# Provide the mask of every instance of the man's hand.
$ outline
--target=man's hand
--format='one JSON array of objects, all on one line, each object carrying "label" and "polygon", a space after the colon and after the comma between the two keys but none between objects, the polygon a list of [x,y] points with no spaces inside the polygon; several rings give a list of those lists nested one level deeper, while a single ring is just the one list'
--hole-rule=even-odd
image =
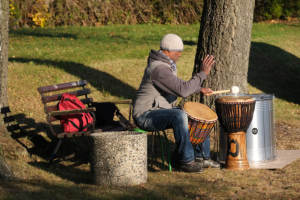
[{"label": "man's hand", "polygon": [[205,71],[203,72],[207,75],[209,75],[210,71],[212,67],[215,63],[214,58],[212,55],[206,55],[202,62],[201,67],[201,71]]},{"label": "man's hand", "polygon": [[213,91],[209,88],[201,88],[200,92],[204,94],[202,95],[208,96],[212,95]]}]

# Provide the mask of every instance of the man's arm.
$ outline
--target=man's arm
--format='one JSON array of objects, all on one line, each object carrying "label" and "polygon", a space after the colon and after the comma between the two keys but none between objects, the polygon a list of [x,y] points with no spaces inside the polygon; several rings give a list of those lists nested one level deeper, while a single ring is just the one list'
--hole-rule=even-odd
[{"label": "man's arm", "polygon": [[153,71],[151,75],[152,80],[155,86],[168,93],[174,95],[182,97],[187,97],[192,94],[200,92],[202,82],[205,80],[207,75],[202,71],[203,72],[198,73],[192,77],[189,81],[185,81],[180,79],[172,73],[171,69],[164,66],[157,66]]},{"label": "man's arm", "polygon": [[186,97],[194,93],[197,93],[201,91],[205,95],[212,92],[210,89],[204,90],[206,89],[201,89],[202,82],[204,81],[209,74],[212,67],[215,63],[214,58],[214,56],[210,55],[206,55],[202,61],[201,67],[201,71],[193,76],[189,81],[183,81],[173,74],[170,68],[163,66],[159,66],[154,69],[151,76],[154,85],[166,92],[177,96]]}]

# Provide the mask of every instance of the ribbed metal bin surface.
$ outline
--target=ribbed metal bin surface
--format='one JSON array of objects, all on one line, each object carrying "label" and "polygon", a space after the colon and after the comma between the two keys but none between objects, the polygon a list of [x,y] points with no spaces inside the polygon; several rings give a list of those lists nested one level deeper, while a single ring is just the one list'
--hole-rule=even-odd
[{"label": "ribbed metal bin surface", "polygon": [[264,162],[274,160],[276,157],[276,135],[274,125],[274,119],[273,115],[274,111],[273,107],[274,95],[268,94],[252,94],[247,96],[253,97],[256,101],[256,103],[252,121],[247,130],[246,138],[247,144],[247,156],[249,162]]}]

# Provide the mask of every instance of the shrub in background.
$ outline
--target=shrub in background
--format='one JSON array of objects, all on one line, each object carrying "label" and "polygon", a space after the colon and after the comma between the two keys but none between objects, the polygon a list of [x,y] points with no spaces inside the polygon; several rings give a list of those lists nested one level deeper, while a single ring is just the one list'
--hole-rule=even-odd
[{"label": "shrub in background", "polygon": [[45,0],[36,0],[34,4],[32,6],[32,13],[29,14],[29,18],[30,17],[32,21],[36,26],[45,27],[46,24],[48,20],[51,16],[49,12],[49,5],[47,1]]},{"label": "shrub in background", "polygon": [[[199,23],[202,14],[203,0],[10,0],[10,27],[14,28],[30,26],[38,26],[42,27],[47,26],[77,25],[90,26],[96,26],[110,24],[140,24],[147,23],[170,24],[186,24]],[[300,13],[300,0],[256,0],[254,19],[256,21],[275,19],[286,19],[290,17],[299,17]]]},{"label": "shrub in background", "polygon": [[23,27],[30,26],[35,26],[44,27],[48,25],[47,23],[51,16],[49,12],[50,1],[48,0],[10,0],[10,27],[13,28]]},{"label": "shrub in background", "polygon": [[203,1],[189,0],[107,0],[10,0],[12,5],[15,9],[15,13],[11,12],[11,27],[36,26],[50,26],[73,25],[82,25],[87,26],[113,24],[136,24],[149,23],[172,24],[186,24],[197,23],[200,21],[203,3]]},{"label": "shrub in background", "polygon": [[274,19],[282,19],[295,18],[299,18],[300,14],[300,0],[256,0],[255,2],[255,6],[254,21],[258,21]]}]

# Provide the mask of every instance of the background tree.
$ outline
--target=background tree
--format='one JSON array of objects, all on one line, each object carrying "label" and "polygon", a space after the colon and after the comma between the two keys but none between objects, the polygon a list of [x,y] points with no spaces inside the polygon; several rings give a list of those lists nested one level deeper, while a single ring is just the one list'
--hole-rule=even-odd
[{"label": "background tree", "polygon": [[[203,83],[203,87],[209,87],[215,90],[229,89],[234,85],[240,86],[240,91],[244,93],[247,92],[247,80],[249,57],[254,8],[255,0],[244,1],[234,0],[205,0],[204,5],[200,28],[196,55],[195,58],[194,72],[200,70],[201,62],[204,55],[209,54],[215,56],[216,64],[212,69],[210,74],[206,81]],[[214,97],[208,97],[203,98],[198,94],[193,96],[193,100],[200,101],[200,100],[210,106],[214,106]]]},{"label": "background tree", "polygon": [[[0,30],[0,106],[1,114],[3,109],[3,108],[8,107],[7,92],[7,76],[8,54],[8,16],[9,10],[8,6],[9,2],[8,0],[0,0],[0,25],[1,23]],[[3,157],[2,151],[0,145],[0,178],[7,178],[12,176],[11,172],[5,161]],[[1,116],[0,121],[0,137],[3,137],[6,130],[3,119]]]}]

